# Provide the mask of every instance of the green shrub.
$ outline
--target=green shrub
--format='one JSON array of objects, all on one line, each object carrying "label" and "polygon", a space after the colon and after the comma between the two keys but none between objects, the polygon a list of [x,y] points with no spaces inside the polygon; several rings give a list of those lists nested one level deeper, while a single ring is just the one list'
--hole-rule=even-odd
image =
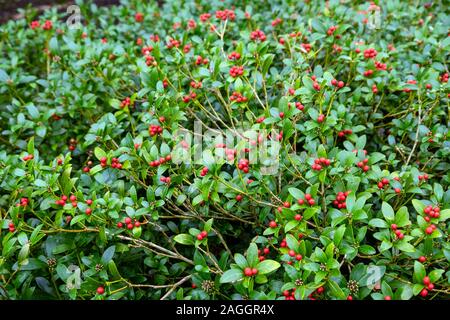
[{"label": "green shrub", "polygon": [[[1,127],[0,174],[0,296],[7,299],[418,299],[448,299],[450,291],[449,193],[449,105],[448,62],[450,45],[448,15],[443,4],[414,5],[401,1],[382,2],[381,6],[338,1],[269,1],[244,5],[239,1],[168,1],[162,6],[129,0],[118,6],[102,8],[79,2],[83,25],[78,29],[67,26],[68,15],[50,9],[39,17],[30,16],[0,26],[0,123]],[[232,140],[206,138],[226,132]]]}]

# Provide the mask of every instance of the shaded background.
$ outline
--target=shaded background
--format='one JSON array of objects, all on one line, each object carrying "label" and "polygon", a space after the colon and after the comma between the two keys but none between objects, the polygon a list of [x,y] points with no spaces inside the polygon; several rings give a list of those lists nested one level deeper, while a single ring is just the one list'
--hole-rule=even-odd
[{"label": "shaded background", "polygon": [[[58,6],[62,11],[68,6],[75,3],[74,1],[66,0],[0,0],[0,24],[6,22],[10,19],[16,19],[20,17],[20,12],[19,14],[18,9],[29,9],[33,8],[38,11],[38,13],[52,6]],[[91,0],[98,5],[110,5],[119,4],[121,0]]]}]

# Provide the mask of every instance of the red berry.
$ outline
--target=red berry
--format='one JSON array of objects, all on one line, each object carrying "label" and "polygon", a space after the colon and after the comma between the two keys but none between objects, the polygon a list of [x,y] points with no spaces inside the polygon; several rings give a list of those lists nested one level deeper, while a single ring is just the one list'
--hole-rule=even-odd
[{"label": "red berry", "polygon": [[105,290],[104,291],[104,287],[100,286],[101,287],[98,287],[96,291],[97,291],[97,293],[101,295],[104,294]]},{"label": "red berry", "polygon": [[270,252],[269,248],[264,248],[263,251],[265,255],[266,253],[266,255]]},{"label": "red berry", "polygon": [[391,296],[386,296],[385,295],[384,300],[391,300]]},{"label": "red berry", "polygon": [[277,227],[277,223],[276,222],[272,220],[271,222],[270,220],[269,227],[272,228],[276,228]]},{"label": "red berry", "polygon": [[86,203],[87,205],[91,205],[93,201],[91,199],[87,199],[89,200],[86,200]]},{"label": "red berry", "polygon": [[397,225],[395,224],[391,224],[391,228],[392,230],[396,230],[397,229]]},{"label": "red berry", "polygon": [[242,199],[242,195],[238,194],[240,195],[236,195],[236,201],[241,201]]},{"label": "red berry", "polygon": [[252,275],[256,275],[258,273],[258,269],[254,268],[252,270]]},{"label": "red berry", "polygon": [[122,228],[123,227],[123,223],[122,222],[118,222],[117,225],[118,228]]},{"label": "red berry", "polygon": [[428,235],[432,234],[433,232],[433,228],[431,227],[427,227],[425,231]]},{"label": "red berry", "polygon": [[129,229],[129,230],[133,229],[134,225],[132,223],[128,223],[130,224],[127,224],[127,229]]},{"label": "red berry", "polygon": [[75,195],[71,195],[70,197],[70,201],[73,201],[71,202],[76,201],[76,199],[77,199]]},{"label": "red berry", "polygon": [[432,283],[431,283],[428,285],[428,289],[431,290],[435,289],[434,288],[434,284]]},{"label": "red berry", "polygon": [[131,218],[127,217],[128,218],[124,218],[126,219],[124,220],[126,224],[130,224],[132,220]]},{"label": "red berry", "polygon": [[289,250],[288,254],[290,255],[288,256],[294,257],[296,254],[294,250]]},{"label": "red berry", "polygon": [[426,257],[424,256],[420,256],[418,260],[419,262],[424,263],[426,261]]},{"label": "red berry", "polygon": [[322,294],[324,292],[324,288],[323,287],[319,287],[317,290],[318,295],[319,294]]},{"label": "red berry", "polygon": [[205,231],[203,231],[200,233],[204,239],[205,236],[206,238],[208,234],[208,232],[204,230]]},{"label": "red berry", "polygon": [[422,289],[422,292],[421,290],[420,294],[422,297],[426,297],[428,294],[428,290],[424,289]]},{"label": "red berry", "polygon": [[295,220],[300,221],[302,218],[303,217],[299,214],[296,214],[294,218]]},{"label": "red berry", "polygon": [[296,256],[296,260],[299,261],[303,260],[302,259],[302,255],[301,254],[297,254]]},{"label": "red berry", "polygon": [[431,282],[429,277],[427,276],[426,275],[423,279],[423,284],[425,285],[429,285]]},{"label": "red berry", "polygon": [[203,240],[203,237],[201,233],[197,235],[197,239],[200,241]]},{"label": "red berry", "polygon": [[134,225],[136,228],[140,227],[140,222],[138,221],[137,220],[134,224]]},{"label": "red berry", "polygon": [[248,276],[249,277],[253,275],[252,269],[248,267],[247,266],[244,270],[245,277],[246,276]]},{"label": "red berry", "polygon": [[289,208],[290,207],[290,203],[286,201],[286,202],[283,203],[283,205],[285,208]]},{"label": "red berry", "polygon": [[87,208],[85,211],[86,214],[89,215],[92,213],[92,209],[91,208]]},{"label": "red berry", "polygon": [[349,295],[347,298],[348,301],[352,301],[353,299],[353,297]]}]

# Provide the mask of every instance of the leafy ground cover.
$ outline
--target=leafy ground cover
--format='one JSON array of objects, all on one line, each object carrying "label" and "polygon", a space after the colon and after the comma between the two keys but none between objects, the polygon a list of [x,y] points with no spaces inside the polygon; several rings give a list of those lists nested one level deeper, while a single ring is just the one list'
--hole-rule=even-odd
[{"label": "leafy ground cover", "polygon": [[[449,109],[448,62],[450,45],[448,12],[443,4],[414,1],[359,2],[355,1],[167,1],[162,5],[129,0],[107,8],[77,1],[83,24],[73,29],[73,18],[53,10],[0,25],[0,63],[0,296],[5,299],[337,299],[342,300],[449,299],[450,275]],[[234,139],[219,139],[225,132]]]}]

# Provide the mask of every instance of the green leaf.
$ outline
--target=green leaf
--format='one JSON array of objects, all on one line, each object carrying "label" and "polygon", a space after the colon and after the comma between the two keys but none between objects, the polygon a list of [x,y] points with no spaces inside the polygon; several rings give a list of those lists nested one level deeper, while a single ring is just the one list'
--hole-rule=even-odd
[{"label": "green leaf", "polygon": [[437,281],[441,278],[442,275],[445,271],[441,269],[435,269],[429,273],[430,281],[433,283]]},{"label": "green leaf", "polygon": [[382,213],[385,219],[389,221],[393,221],[395,216],[394,213],[394,211],[390,204],[386,202],[383,202],[382,205]]},{"label": "green leaf", "polygon": [[395,247],[404,252],[415,252],[416,250],[414,246],[407,242],[403,240],[401,241],[396,243],[395,246]]},{"label": "green leaf", "polygon": [[107,157],[107,153],[100,148],[101,147],[97,147],[94,149],[94,153],[97,159],[99,160],[104,157],[106,158]]},{"label": "green leaf", "polygon": [[292,220],[288,222],[285,226],[285,231],[286,233],[295,228],[295,227],[301,222],[296,220]]},{"label": "green leaf", "polygon": [[242,279],[243,278],[243,274],[242,270],[235,268],[225,271],[220,279],[220,283],[226,283],[235,282]]},{"label": "green leaf", "polygon": [[288,190],[291,195],[296,199],[300,199],[304,198],[304,193],[300,190],[296,188],[289,188]]},{"label": "green leaf", "polygon": [[276,270],[281,266],[279,262],[272,260],[265,260],[261,262],[255,267],[258,269],[258,274],[262,274],[262,275],[270,273]]},{"label": "green leaf", "polygon": [[425,203],[424,205],[420,200],[414,199],[413,198],[412,203],[417,213],[422,214],[423,214],[423,211],[425,207]]},{"label": "green leaf", "polygon": [[371,219],[368,224],[369,224],[369,226],[380,228],[388,228],[388,224],[383,220],[378,218],[373,218],[375,219]]},{"label": "green leaf", "polygon": [[394,222],[398,227],[403,227],[412,223],[410,221],[409,219],[409,215],[407,207],[402,207],[397,211]]},{"label": "green leaf", "polygon": [[101,259],[102,264],[106,264],[113,258],[115,251],[115,245],[108,247],[104,252]]},{"label": "green leaf", "polygon": [[329,280],[328,283],[328,287],[330,288],[331,294],[332,296],[338,298],[336,299],[344,300],[346,299],[346,295],[345,294],[338,284],[334,281]]},{"label": "green leaf", "polygon": [[249,246],[248,250],[247,251],[247,260],[250,267],[254,267],[258,262],[259,261],[258,256],[258,249],[256,244],[252,242]]},{"label": "green leaf", "polygon": [[209,232],[211,229],[213,221],[212,217],[211,219],[210,219],[205,223],[204,228],[205,231]]},{"label": "green leaf", "polygon": [[426,275],[426,271],[425,268],[421,262],[415,261],[414,264],[414,272],[413,276],[415,284],[416,283],[422,283],[423,279]]},{"label": "green leaf", "polygon": [[243,268],[248,267],[248,264],[246,259],[242,254],[236,253],[234,257],[234,259],[237,265],[242,269],[245,269]]},{"label": "green leaf", "polygon": [[194,239],[192,235],[188,234],[179,234],[174,237],[174,241],[181,244],[186,245],[193,245],[194,243]]}]

